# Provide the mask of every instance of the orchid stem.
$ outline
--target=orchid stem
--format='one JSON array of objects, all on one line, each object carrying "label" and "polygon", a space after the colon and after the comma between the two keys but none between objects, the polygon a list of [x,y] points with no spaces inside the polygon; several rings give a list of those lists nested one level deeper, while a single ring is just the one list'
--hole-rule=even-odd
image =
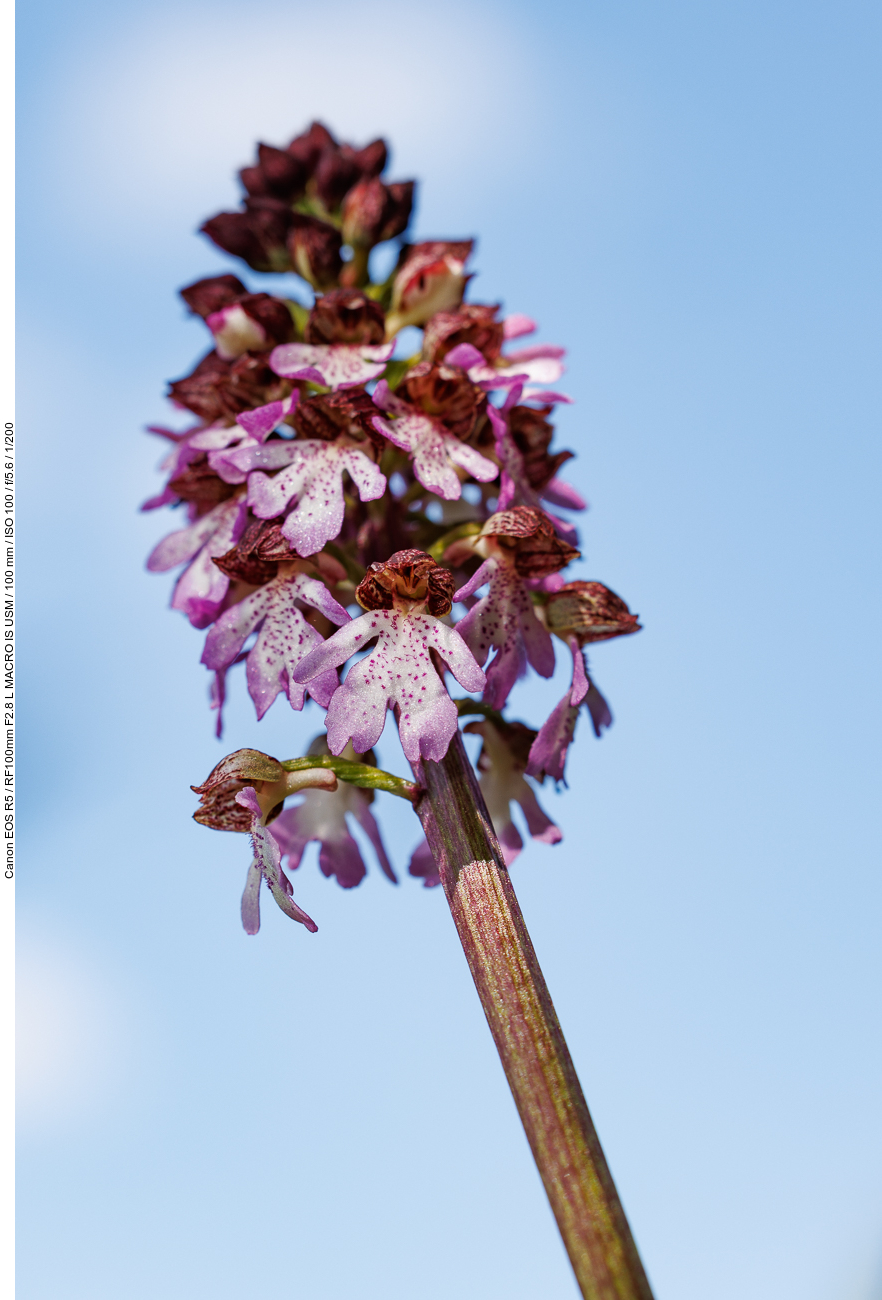
[{"label": "orchid stem", "polygon": [[420,775],[427,790],[416,807],[435,861],[464,951],[528,1140],[581,1291],[586,1300],[652,1300],[652,1292],[604,1156],[476,778],[458,731],[441,762],[424,761]]}]

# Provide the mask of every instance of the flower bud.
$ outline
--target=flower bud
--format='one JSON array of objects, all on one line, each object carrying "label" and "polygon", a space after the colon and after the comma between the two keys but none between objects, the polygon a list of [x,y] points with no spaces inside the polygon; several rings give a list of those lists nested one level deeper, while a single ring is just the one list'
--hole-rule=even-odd
[{"label": "flower bud", "polygon": [[388,151],[386,143],[382,138],[377,138],[358,151],[346,144],[340,146],[341,153],[353,162],[363,177],[368,178],[379,176],[386,167],[388,156]]},{"label": "flower bud", "polygon": [[456,242],[431,241],[406,248],[403,262],[394,279],[390,314],[387,320],[387,337],[408,325],[422,325],[437,312],[451,310],[459,307],[468,278],[464,273],[465,264],[473,248],[473,240]]},{"label": "flower bud", "polygon": [[292,386],[289,381],[282,379],[271,370],[264,356],[246,352],[232,363],[223,359],[214,350],[201,360],[190,375],[169,385],[169,396],[176,405],[190,410],[209,423],[220,420],[232,422],[239,413],[283,398],[289,394]]},{"label": "flower bud", "polygon": [[580,645],[630,634],[641,630],[637,615],[631,614],[625,602],[601,582],[575,581],[567,584],[549,595],[545,610],[545,620],[549,630],[563,639],[571,635],[576,637]]},{"label": "flower bud", "polygon": [[299,402],[293,416],[294,427],[303,438],[332,441],[344,433],[360,441],[366,437],[379,451],[385,448],[385,441],[372,422],[379,412],[370,396],[363,387],[339,390],[325,394],[319,394]]},{"label": "flower bud", "polygon": [[206,323],[214,336],[218,355],[227,360],[234,360],[245,352],[264,350],[274,345],[290,341],[294,333],[293,319],[285,303],[267,294],[246,294],[238,302],[222,308],[206,317]]},{"label": "flower bud", "polygon": [[344,152],[345,148],[329,147],[323,151],[316,167],[313,180],[315,191],[325,208],[330,212],[337,209],[349,189],[360,179],[361,171],[352,155],[352,151]]},{"label": "flower bud", "polygon": [[255,270],[278,272],[292,270],[291,259],[286,242],[294,215],[283,201],[273,198],[258,197],[246,199],[246,211],[238,213],[221,213],[203,223],[201,230],[221,249],[241,258]]},{"label": "flower bud", "polygon": [[322,123],[314,121],[306,132],[295,138],[288,144],[286,152],[298,160],[309,177],[313,174],[323,150],[330,147],[336,147],[336,141],[334,137]]},{"label": "flower bud", "polygon": [[412,209],[414,182],[404,182],[387,186],[377,177],[359,181],[347,194],[343,204],[342,236],[347,244],[368,248],[402,233],[407,226]]},{"label": "flower bud", "polygon": [[207,454],[203,454],[192,461],[169,481],[168,487],[179,499],[193,505],[197,519],[216,506],[236,493],[237,485],[227,483],[208,465]]},{"label": "flower bud", "polygon": [[242,581],[253,586],[261,586],[271,581],[278,574],[279,562],[297,561],[298,557],[282,534],[280,522],[271,520],[256,520],[248,526],[236,545],[224,554],[213,559],[216,566],[231,579]]},{"label": "flower bud", "polygon": [[309,316],[304,333],[304,341],[309,344],[333,344],[337,343],[374,345],[383,343],[385,336],[385,317],[381,306],[359,290],[350,288],[334,290],[316,298],[315,304]]},{"label": "flower bud", "polygon": [[242,183],[249,195],[256,197],[272,197],[290,202],[303,193],[309,173],[302,161],[288,151],[261,143],[258,146],[258,161],[256,165],[242,169],[239,174]]},{"label": "flower bud", "polygon": [[180,295],[193,313],[205,318],[240,299],[249,293],[246,287],[237,277],[229,274],[203,279],[180,290]]},{"label": "flower bud", "polygon": [[560,570],[579,556],[580,552],[558,536],[550,519],[541,510],[526,506],[516,506],[509,510],[495,513],[484,525],[480,535],[481,539],[494,539],[489,544],[490,549],[499,548],[521,577],[527,579],[538,579]]},{"label": "flower bud", "polygon": [[522,406],[514,406],[509,413],[509,427],[513,440],[523,456],[524,469],[527,482],[540,493],[556,475],[562,464],[573,457],[573,453],[565,450],[552,455],[548,451],[555,427],[545,418],[554,408],[549,405],[538,409]]},{"label": "flower bud", "polygon": [[340,254],[342,240],[339,232],[329,224],[307,214],[291,213],[291,231],[288,237],[288,249],[295,270],[316,289],[327,289],[336,285],[343,264]]},{"label": "flower bud", "polygon": [[[215,829],[238,832],[250,832],[252,823],[251,814],[236,802],[235,795],[247,786],[266,781],[276,783],[286,775],[279,761],[260,751],[249,749],[241,749],[228,756],[215,766],[204,783],[190,788],[200,796],[200,808],[193,815],[195,821]],[[273,810],[275,815],[282,811],[280,802],[278,808]]]},{"label": "flower bud", "polygon": [[356,589],[356,600],[366,610],[389,609],[419,605],[423,611],[440,618],[451,610],[455,579],[451,571],[439,565],[427,553],[414,549],[395,552],[386,562],[370,564],[365,577]]},{"label": "flower bud", "polygon": [[397,390],[398,394],[421,408],[425,413],[439,419],[453,433],[464,440],[472,431],[478,411],[486,402],[486,394],[469,380],[468,376],[458,368],[421,362],[409,372]]},{"label": "flower bud", "polygon": [[438,362],[455,347],[467,343],[478,349],[491,365],[500,356],[504,337],[504,323],[495,319],[500,305],[462,304],[458,311],[438,311],[427,323],[423,338],[423,354],[429,361]]}]

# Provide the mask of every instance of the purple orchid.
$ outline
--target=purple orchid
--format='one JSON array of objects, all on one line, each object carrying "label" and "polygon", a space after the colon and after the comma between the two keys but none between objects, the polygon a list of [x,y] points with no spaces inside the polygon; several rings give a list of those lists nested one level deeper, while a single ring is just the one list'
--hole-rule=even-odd
[{"label": "purple orchid", "polygon": [[241,494],[220,504],[188,527],[170,534],[156,546],[148,559],[147,566],[151,572],[164,572],[190,560],[189,564],[178,580],[171,602],[172,608],[183,611],[195,627],[205,627],[217,617],[228,591],[230,579],[213,562],[215,558],[222,556],[235,544],[244,529],[247,513],[244,498]]},{"label": "purple orchid", "polygon": [[[353,445],[345,436],[334,442],[311,440],[276,441],[231,451],[225,462],[248,476],[248,504],[258,518],[269,519],[282,514],[292,500],[297,502],[282,526],[283,534],[300,556],[316,554],[340,532],[345,510],[342,476],[347,471],[357,488],[362,501],[380,498],[386,489],[386,479],[376,464],[361,447]],[[281,471],[270,477],[264,470]]]},{"label": "purple orchid", "polygon": [[603,731],[612,725],[613,718],[607,702],[590,677],[586,656],[574,637],[567,637],[567,643],[573,657],[573,674],[571,686],[540,729],[532,745],[526,770],[527,774],[539,780],[549,776],[556,782],[563,782],[567,753],[573,739],[580,706],[584,703],[591,718],[595,737],[600,738]]},{"label": "purple orchid", "polygon": [[302,661],[292,675],[303,685],[327,670],[338,667],[374,639],[378,643],[370,654],[354,665],[331,699],[326,719],[329,749],[339,756],[350,740],[356,752],[364,752],[376,744],[384,728],[388,707],[396,709],[402,747],[408,760],[415,765],[422,759],[441,760],[457,728],[457,711],[432,661],[432,651],[438,654],[464,689],[474,691],[484,688],[486,678],[460,634],[439,620],[451,608],[452,576],[422,552],[412,550],[395,553],[386,564],[374,564],[356,592],[357,600],[370,611],[340,629]]},{"label": "purple orchid", "polygon": [[396,446],[409,453],[413,460],[414,472],[419,482],[430,491],[449,501],[460,499],[462,486],[457,467],[484,484],[498,477],[499,467],[449,431],[442,422],[416,409],[393,394],[382,379],[374,392],[374,404],[394,418],[386,420],[378,416],[373,419],[374,427]]},{"label": "purple orchid", "polygon": [[248,314],[240,304],[232,304],[206,316],[206,323],[214,337],[217,354],[224,360],[234,360],[247,351],[256,351],[266,348],[268,341],[267,332],[258,320]]},{"label": "purple orchid", "polygon": [[542,677],[550,677],[554,670],[554,650],[549,632],[537,616],[527,583],[550,576],[579,554],[558,537],[546,515],[533,508],[522,506],[491,516],[473,544],[474,550],[487,558],[472,577],[455,595],[456,601],[464,601],[489,582],[489,592],[470,609],[456,627],[482,666],[492,648],[497,652],[488,670],[484,701],[496,710],[502,709],[516,680],[525,674],[528,662]]},{"label": "purple orchid", "polygon": [[[497,505],[500,510],[507,510],[512,506],[526,505],[542,511],[541,497],[555,495],[557,502],[573,509],[584,509],[586,504],[576,491],[555,477],[540,493],[530,483],[522,453],[516,444],[509,428],[507,418],[508,410],[520,400],[522,390],[519,384],[511,392],[501,412],[492,406],[488,406],[488,415],[494,432],[495,446],[500,465],[501,483]],[[574,546],[578,540],[576,529],[572,524],[553,515],[549,515],[558,533],[565,541]]]},{"label": "purple orchid", "polygon": [[[257,639],[246,659],[246,676],[249,693],[256,706],[258,719],[262,718],[281,691],[285,691],[292,708],[302,710],[305,700],[305,689],[293,680],[293,671],[311,650],[323,642],[320,633],[307,622],[299,606],[303,602],[317,609],[335,625],[345,625],[351,617],[329,593],[323,581],[296,571],[294,564],[282,564],[278,576],[222,613],[207,635],[202,661],[212,671],[223,673],[236,659],[249,635],[259,628]],[[327,671],[310,682],[309,693],[322,707],[326,707],[339,683],[335,672]]]},{"label": "purple orchid", "polygon": [[460,306],[469,277],[465,273],[465,266],[474,246],[472,240],[462,241],[430,241],[411,246],[393,281],[391,308],[386,324],[387,336],[391,337],[407,325],[423,325],[436,313],[450,310]]},{"label": "purple orchid", "polygon": [[509,388],[516,384],[542,387],[556,383],[563,373],[564,369],[561,359],[565,354],[565,349],[556,345],[536,344],[508,354],[501,354],[491,364],[475,346],[469,343],[461,343],[446,354],[446,361],[467,371],[471,380],[488,391],[501,388]]},{"label": "purple orchid", "polygon": [[[248,689],[260,719],[282,692],[301,711],[309,693],[326,712],[326,730],[303,757],[279,761],[256,750],[240,750],[220,762],[201,787],[197,822],[250,835],[254,851],[241,904],[244,929],[257,933],[262,882],[288,917],[315,931],[312,919],[293,902],[289,873],[300,867],[307,844],[318,842],[320,870],[349,890],[366,876],[357,821],[389,880],[396,880],[370,806],[377,788],[410,801],[426,836],[411,855],[409,873],[430,888],[441,883],[582,1293],[648,1297],[651,1292],[609,1175],[506,870],[523,850],[521,817],[534,840],[555,845],[563,836],[538,803],[536,781],[561,779],[580,708],[587,707],[598,736],[613,718],[588,673],[585,645],[638,630],[637,620],[615,594],[596,582],[566,582],[561,571],[578,556],[575,528],[544,509],[584,510],[581,496],[557,475],[572,453],[552,447],[554,406],[571,399],[554,390],[564,368],[562,347],[518,341],[537,329],[529,316],[501,316],[500,303],[464,302],[473,240],[404,243],[385,282],[372,280],[372,247],[404,233],[412,208],[413,184],[384,181],[387,147],[381,139],[356,150],[317,122],[283,148],[259,144],[256,163],[239,172],[247,195],[241,212],[216,214],[201,229],[260,273],[297,271],[314,289],[313,306],[250,290],[234,275],[209,276],[181,292],[213,335],[213,349],[169,389],[170,400],[200,422],[181,434],[157,429],[174,444],[165,464],[168,483],[145,507],[183,503],[189,524],[158,544],[148,564],[156,572],[182,565],[172,603],[208,633],[203,651],[219,725],[229,668],[245,660]],[[546,678],[555,668],[554,635],[572,656],[573,681],[538,733],[501,715],[513,685],[529,666]],[[392,708],[414,781],[377,769],[370,753]],[[483,738],[475,774],[458,730],[458,716],[477,716],[465,730]],[[396,355],[395,335],[405,326],[423,329],[412,356]],[[468,692],[483,692],[483,702],[449,698],[447,671]],[[467,608],[457,627],[450,618],[454,598]],[[366,613],[353,620],[345,607],[354,597]]]},{"label": "purple orchid", "polygon": [[625,602],[607,587],[597,582],[577,581],[563,585],[549,596],[543,612],[547,627],[568,645],[573,661],[572,685],[541,728],[530,750],[527,774],[540,779],[550,776],[554,781],[563,781],[567,752],[573,738],[580,706],[584,703],[590,715],[595,736],[600,738],[602,731],[612,725],[613,718],[607,702],[590,677],[584,648],[586,644],[632,634],[640,629],[638,616],[631,614]]},{"label": "purple orchid", "polygon": [[278,843],[263,821],[263,816],[254,787],[246,787],[234,796],[236,801],[252,815],[251,832],[254,859],[248,871],[241,907],[243,926],[249,935],[257,934],[260,925],[259,894],[261,880],[265,881],[280,909],[292,919],[301,923],[311,933],[317,932],[318,926],[293,900],[293,887],[281,867],[281,851]]},{"label": "purple orchid", "polygon": [[247,832],[251,835],[254,858],[248,871],[241,907],[243,925],[248,934],[257,934],[260,925],[259,894],[261,880],[265,880],[281,910],[313,933],[318,929],[310,917],[292,901],[292,886],[281,868],[281,852],[278,843],[266,825],[281,811],[286,796],[308,789],[336,790],[337,778],[333,771],[321,767],[288,771],[274,758],[258,750],[242,749],[228,756],[217,765],[203,784],[191,788],[200,795],[200,807],[193,817],[202,824],[222,831]]},{"label": "purple orchid", "polygon": [[[369,807],[374,797],[372,792],[341,781],[333,793],[308,788],[300,805],[285,810],[273,823],[273,834],[290,871],[298,869],[307,845],[313,841],[319,842],[319,865],[325,877],[335,877],[340,886],[347,889],[357,886],[366,876],[366,868],[357,843],[349,830],[347,815],[351,815],[369,838],[383,872],[392,883],[398,882],[384,847],[379,827]],[[327,754],[328,746],[323,735],[311,744],[307,754]],[[359,761],[373,762],[371,755],[357,755],[350,749],[344,756]]]},{"label": "purple orchid", "polygon": [[393,341],[379,345],[338,343],[328,344],[288,343],[275,348],[270,357],[270,365],[275,372],[285,378],[308,381],[333,389],[355,387],[377,378],[383,373],[396,345]]},{"label": "purple orchid", "polygon": [[523,840],[511,817],[511,804],[516,802],[521,808],[531,835],[537,841],[551,845],[562,842],[562,833],[541,808],[534,790],[524,777],[531,743],[536,739],[536,732],[519,723],[494,722],[487,719],[466,725],[465,731],[481,735],[483,744],[477,767],[481,775],[479,781],[507,865],[511,865],[523,849]]}]

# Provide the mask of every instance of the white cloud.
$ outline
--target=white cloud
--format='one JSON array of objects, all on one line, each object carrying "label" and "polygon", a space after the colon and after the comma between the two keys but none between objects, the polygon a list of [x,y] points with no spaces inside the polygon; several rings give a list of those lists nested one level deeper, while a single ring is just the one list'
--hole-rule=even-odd
[{"label": "white cloud", "polygon": [[128,1040],[122,1008],[110,982],[100,977],[81,957],[46,941],[18,940],[16,1018],[17,1118],[27,1129],[39,1131],[77,1122],[87,1117],[115,1091],[121,1077],[123,1061],[128,1054]]},{"label": "white cloud", "polygon": [[[131,25],[62,70],[45,109],[51,114],[61,199],[73,199],[74,217],[97,202],[150,218],[218,202],[220,181],[251,158],[255,138],[282,145],[314,117],[322,118],[342,136],[359,143],[382,134],[394,144],[394,176],[431,174],[436,184],[453,171],[458,176],[523,166],[524,145],[540,137],[541,115],[527,43],[515,27],[502,24],[491,9],[453,3],[440,11],[389,0],[371,5],[331,0],[321,5],[258,3],[224,12],[202,7],[133,16]],[[220,201],[229,202],[238,191],[232,183]]]}]

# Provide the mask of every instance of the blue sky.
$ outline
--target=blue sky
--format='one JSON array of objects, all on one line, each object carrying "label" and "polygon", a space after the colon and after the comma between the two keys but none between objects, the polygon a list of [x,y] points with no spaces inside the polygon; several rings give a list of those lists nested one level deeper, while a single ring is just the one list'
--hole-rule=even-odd
[{"label": "blue sky", "polygon": [[[222,748],[213,738],[197,634],[167,608],[169,581],[145,574],[142,560],[167,523],[135,508],[154,489],[160,447],[140,430],[167,415],[163,383],[186,372],[206,343],[174,295],[180,284],[233,266],[193,232],[204,217],[236,201],[235,173],[259,138],[281,144],[316,115],[358,144],[381,132],[393,143],[392,176],[421,179],[417,235],[479,238],[472,296],[536,316],[544,338],[570,349],[566,387],[578,403],[560,415],[558,441],[579,453],[569,475],[589,499],[579,575],[608,582],[643,616],[641,636],[598,647],[591,660],[617,720],[601,743],[581,731],[566,792],[541,798],[566,835],[560,847],[529,846],[512,876],[659,1300],[878,1300],[882,1295],[878,842],[879,10],[867,3],[542,3],[422,5],[144,3],[136,9],[35,0],[19,13],[19,402],[23,609],[19,920],[22,1090],[19,1149],[19,1294],[23,1300],[240,1300],[448,1300],[565,1300],[576,1292],[440,893],[389,885],[375,868],[359,891],[344,895],[306,859],[295,894],[321,927],[314,937],[269,914],[256,940],[238,929],[243,843],[194,825],[190,789],[226,751],[249,743],[284,758],[303,751],[319,720],[277,704],[259,727],[239,686]],[[376,803],[394,863],[402,869],[419,833],[408,808]],[[563,689],[560,681],[518,687],[513,713],[537,726]],[[399,772],[404,760],[387,734],[379,756]]]}]

